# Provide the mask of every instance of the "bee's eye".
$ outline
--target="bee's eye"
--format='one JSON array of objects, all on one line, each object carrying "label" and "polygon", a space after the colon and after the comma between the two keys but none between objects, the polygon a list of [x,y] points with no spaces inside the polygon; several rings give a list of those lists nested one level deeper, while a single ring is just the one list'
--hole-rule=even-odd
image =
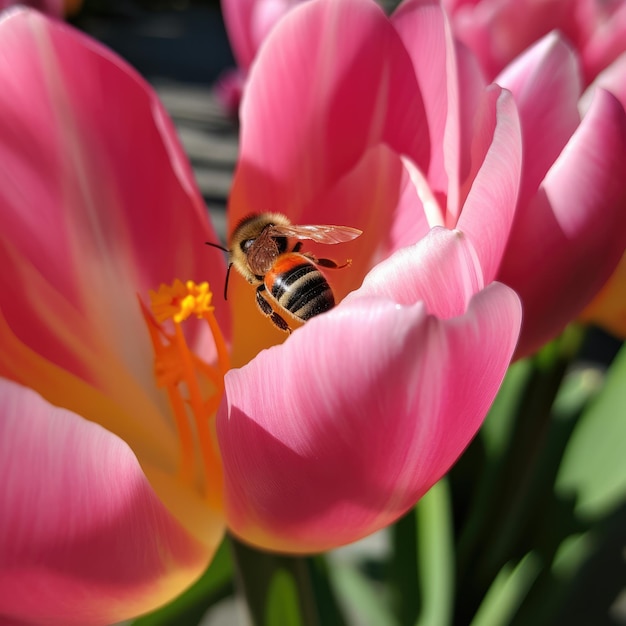
[{"label": "bee's eye", "polygon": [[241,242],[240,246],[243,252],[248,252],[255,240],[256,239],[248,239]]}]

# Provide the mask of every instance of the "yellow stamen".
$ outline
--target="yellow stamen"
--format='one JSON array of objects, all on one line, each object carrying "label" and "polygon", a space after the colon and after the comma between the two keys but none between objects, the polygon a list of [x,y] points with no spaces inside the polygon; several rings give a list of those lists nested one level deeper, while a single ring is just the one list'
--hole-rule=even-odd
[{"label": "yellow stamen", "polygon": [[184,283],[177,278],[171,286],[162,284],[157,292],[150,291],[151,309],[156,319],[160,324],[170,318],[178,325],[194,313],[197,317],[203,317],[207,314],[213,312],[214,308],[211,304],[212,296],[208,283],[204,282],[198,285],[191,281]]},{"label": "yellow stamen", "polygon": [[[171,286],[161,285],[157,292],[150,291],[151,312],[141,303],[142,309],[155,353],[155,374],[158,385],[166,389],[174,416],[179,437],[181,453],[179,472],[183,480],[192,482],[197,479],[197,456],[202,470],[202,487],[210,504],[216,507],[221,507],[222,466],[212,433],[212,421],[219,406],[224,388],[223,377],[230,366],[228,350],[214,314],[214,308],[211,304],[212,296],[208,283],[198,284],[176,280]],[[213,337],[217,355],[217,363],[209,364],[190,351],[181,324],[192,315],[206,321]],[[162,326],[169,321],[172,325],[169,331]]]}]

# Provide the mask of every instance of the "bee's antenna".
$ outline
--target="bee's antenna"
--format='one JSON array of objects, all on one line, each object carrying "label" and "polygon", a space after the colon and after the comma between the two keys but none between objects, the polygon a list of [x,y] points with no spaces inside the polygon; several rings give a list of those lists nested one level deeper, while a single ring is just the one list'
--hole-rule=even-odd
[{"label": "bee's antenna", "polygon": [[219,249],[225,252],[229,252],[229,250],[221,245],[219,244],[214,243],[210,242],[205,242],[205,244]]},{"label": "bee's antenna", "polygon": [[[227,272],[225,281],[224,294],[224,300],[227,300],[227,291],[230,271],[232,264],[230,262],[227,268]],[[219,244],[214,243],[210,242],[205,242],[205,244],[219,249],[223,251],[228,253],[229,251],[228,249]]]},{"label": "bee's antenna", "polygon": [[230,262],[227,268],[227,272],[225,281],[224,294],[224,300],[227,300],[227,293],[229,278],[230,272],[232,265]]}]

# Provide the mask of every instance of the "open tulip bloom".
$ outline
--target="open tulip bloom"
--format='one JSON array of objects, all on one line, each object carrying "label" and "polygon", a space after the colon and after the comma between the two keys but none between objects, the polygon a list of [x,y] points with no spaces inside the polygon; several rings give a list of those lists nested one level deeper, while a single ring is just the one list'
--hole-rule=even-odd
[{"label": "open tulip bloom", "polygon": [[[217,240],[170,120],[149,86],[118,57],[72,28],[21,8],[0,19],[0,477],[0,620],[19,623],[83,625],[113,622],[150,610],[182,592],[208,565],[226,528],[247,543],[277,552],[314,553],[352,542],[398,520],[448,471],[479,429],[514,354],[522,326],[521,354],[555,335],[582,308],[612,270],[623,250],[623,217],[614,205],[625,193],[615,163],[626,154],[625,112],[612,96],[600,91],[581,123],[574,115],[578,95],[567,72],[553,76],[549,95],[544,77],[566,52],[555,42],[510,72],[508,87],[530,94],[518,113],[510,91],[484,84],[469,53],[455,45],[442,10],[435,2],[407,2],[390,19],[370,0],[312,0],[279,21],[254,64],[242,106],[241,150],[228,211],[231,227],[248,213],[280,211],[297,224],[339,224],[362,229],[362,236],[331,251],[352,260],[352,265],[329,276],[339,305],[285,337],[256,308],[253,287],[234,274],[226,302],[221,299],[227,266],[221,252],[203,244]],[[575,295],[557,290],[565,279],[579,288]],[[594,272],[582,259],[600,252]],[[500,274],[522,295],[522,303],[512,288],[496,281]],[[542,131],[528,129],[527,120],[540,120]],[[314,255],[328,249],[310,244]],[[530,312],[522,325],[522,304]]]},{"label": "open tulip bloom", "polygon": [[[320,163],[346,158],[349,148],[361,156],[368,148],[360,118],[350,119],[350,112],[361,109],[366,85],[378,82],[379,89],[371,94],[370,110],[375,111],[375,94],[389,106],[384,118],[391,131],[381,139],[386,147],[401,154],[414,183],[402,188],[419,194],[422,206],[402,212],[391,231],[395,246],[417,240],[434,224],[476,231],[474,239],[489,247],[489,260],[481,260],[488,273],[514,288],[523,299],[524,323],[516,357],[532,354],[578,316],[610,276],[626,244],[626,193],[623,179],[626,138],[625,112],[615,96],[598,87],[585,94],[585,116],[579,113],[583,85],[578,57],[558,34],[549,34],[497,76],[496,84],[512,91],[519,114],[523,141],[523,165],[513,226],[507,211],[514,207],[502,195],[511,192],[506,170],[515,168],[518,156],[477,153],[476,137],[491,132],[496,119],[504,129],[503,108],[513,106],[492,87],[487,87],[475,57],[453,39],[446,16],[436,0],[413,0],[401,3],[388,24],[395,45],[368,46],[366,37],[383,37],[365,17],[377,10],[370,2],[347,2],[341,11],[351,21],[350,38],[316,28],[315,23],[334,23],[318,3],[294,9],[281,20],[260,52],[248,87],[252,92],[242,109],[242,154],[238,179],[255,194],[254,170],[258,163],[271,174],[266,185],[282,188],[297,184],[302,194],[302,167],[324,177]],[[243,2],[225,0],[229,12],[249,13],[230,22],[237,47],[250,51],[240,25],[249,22],[267,1]],[[369,48],[370,65],[350,65],[349,46]],[[327,68],[322,50],[345,51],[346,65]],[[470,193],[487,193],[476,218],[465,198]],[[486,157],[505,160],[476,179],[476,172]],[[615,91],[618,80],[605,80],[597,84]],[[255,201],[269,207],[274,199],[269,193]],[[240,211],[237,180],[233,194],[233,208]],[[298,158],[288,162],[287,150],[300,150]],[[398,74],[385,74],[385,62],[390,62]],[[312,77],[324,80],[324,95]],[[326,93],[334,78],[338,83],[335,92]],[[411,100],[415,76],[419,91]],[[299,149],[307,135],[307,152]],[[289,192],[289,202],[294,203],[295,192]],[[286,199],[275,195],[279,207]]]}]

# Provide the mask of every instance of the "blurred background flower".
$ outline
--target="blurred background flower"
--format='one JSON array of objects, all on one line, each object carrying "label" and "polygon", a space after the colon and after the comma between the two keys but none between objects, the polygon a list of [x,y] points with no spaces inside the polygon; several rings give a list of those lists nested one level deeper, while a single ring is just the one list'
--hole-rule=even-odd
[{"label": "blurred background flower", "polygon": [[[505,0],[442,0],[448,13],[455,36],[472,50],[476,56],[486,77],[510,88],[511,71],[506,71],[505,67],[541,39],[547,47],[547,35],[554,30],[553,41],[557,38],[572,50],[562,53],[570,58],[561,67],[570,74],[570,84],[577,80],[581,85],[576,88],[580,111],[585,113],[591,104],[595,88],[600,87],[612,93],[626,106],[626,4],[621,0],[548,0],[512,2]],[[626,256],[600,296],[585,309],[581,319],[599,324],[610,332],[622,338],[626,336],[626,301],[623,297]],[[626,171],[623,158],[616,156],[613,165],[617,170],[617,175],[623,177]],[[514,89],[519,105],[521,99],[528,103],[534,100]],[[604,254],[584,251],[586,258],[605,258]],[[529,241],[515,245],[516,255],[528,247]],[[621,200],[621,211],[626,214],[626,200]],[[587,181],[594,188],[601,187],[603,183]],[[563,74],[555,70],[552,75],[563,78]],[[545,291],[535,296],[542,299],[546,295]],[[558,125],[545,126],[550,132]],[[510,278],[510,272],[507,268],[505,279]],[[577,270],[573,275],[577,277],[581,274]],[[558,111],[560,107],[554,105],[553,110]],[[577,291],[574,286],[568,293]],[[535,54],[540,53],[537,45]]]},{"label": "blurred background flower", "polygon": [[225,107],[232,115],[237,116],[243,91],[251,65],[256,56],[261,45],[277,22],[291,9],[306,0],[227,0],[221,3],[223,17],[237,65],[237,69],[232,69],[223,73],[216,86],[218,96]]},{"label": "blurred background flower", "polygon": [[504,0],[441,0],[450,17],[456,36],[475,53],[487,78],[493,80],[511,61],[534,43],[552,31],[558,30],[580,56],[583,79],[587,85],[605,68],[618,58],[626,49],[626,6],[622,0],[527,0],[515,2]]}]

